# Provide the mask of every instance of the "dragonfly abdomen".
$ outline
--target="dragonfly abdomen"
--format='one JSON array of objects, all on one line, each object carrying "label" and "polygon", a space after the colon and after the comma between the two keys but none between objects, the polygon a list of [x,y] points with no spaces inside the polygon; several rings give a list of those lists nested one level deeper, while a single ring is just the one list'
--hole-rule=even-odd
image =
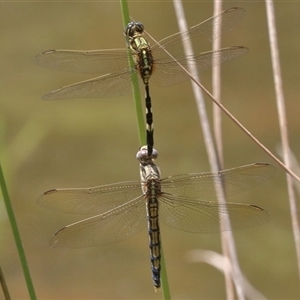
[{"label": "dragonfly abdomen", "polygon": [[148,155],[151,156],[152,154],[154,143],[154,134],[153,117],[152,110],[151,99],[149,91],[149,86],[147,85],[149,84],[145,85],[145,90],[146,94],[145,98],[146,116],[146,131],[147,147]]},{"label": "dragonfly abdomen", "polygon": [[147,212],[148,228],[149,240],[150,256],[152,275],[153,283],[155,288],[159,288],[161,284],[160,281],[161,259],[160,246],[161,248],[160,233],[158,215],[159,203],[158,205],[157,192],[158,192],[157,187],[155,180],[148,182],[148,197],[146,206]]}]

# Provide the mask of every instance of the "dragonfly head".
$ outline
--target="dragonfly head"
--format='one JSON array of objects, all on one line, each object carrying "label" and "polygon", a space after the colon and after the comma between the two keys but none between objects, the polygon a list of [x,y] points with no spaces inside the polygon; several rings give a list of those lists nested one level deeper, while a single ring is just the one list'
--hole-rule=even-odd
[{"label": "dragonfly head", "polygon": [[138,22],[130,22],[126,27],[124,31],[124,34],[129,41],[137,36],[142,34],[144,30],[144,27],[142,23]]},{"label": "dragonfly head", "polygon": [[158,156],[158,151],[155,149],[153,149],[152,153],[149,157],[148,153],[148,149],[147,146],[142,146],[137,153],[136,157],[142,165],[143,164],[148,164],[153,162]]}]

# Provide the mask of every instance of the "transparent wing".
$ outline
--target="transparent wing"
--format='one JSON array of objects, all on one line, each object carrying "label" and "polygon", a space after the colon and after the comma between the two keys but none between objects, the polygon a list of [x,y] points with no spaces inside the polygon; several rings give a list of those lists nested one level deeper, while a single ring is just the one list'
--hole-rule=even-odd
[{"label": "transparent wing", "polygon": [[[87,51],[65,50],[51,50],[43,52],[37,55],[34,60],[36,64],[46,67],[74,72],[101,74],[110,73],[128,67],[128,54],[126,49],[109,49],[107,50],[91,50]],[[213,31],[216,25],[221,23],[222,25],[221,33],[228,31],[237,23],[241,20],[245,13],[244,9],[235,7],[224,11],[220,14],[209,19],[197,25],[192,27],[187,31],[181,34],[179,32],[162,40],[156,45],[152,47],[153,51],[156,51],[157,59],[159,60],[166,55],[161,48],[161,45],[173,54],[177,56],[181,53],[183,55],[181,48],[182,40],[185,41],[189,36],[194,42],[195,52],[203,43],[203,37],[208,38],[209,40],[217,38],[217,34]]]},{"label": "transparent wing", "polygon": [[[76,98],[86,98],[95,97],[99,98],[112,97],[116,97],[131,93],[131,83],[129,74],[137,70],[128,70],[128,54],[126,49],[112,49],[108,50],[77,51],[73,50],[49,50],[35,56],[35,63],[42,66],[66,71],[101,74],[108,73],[107,75],[102,76],[63,87],[47,94],[42,97],[43,100],[50,100]],[[160,41],[160,45],[154,45],[152,49],[157,71],[153,75],[153,81],[158,85],[165,86],[178,83],[188,78],[180,68],[175,61],[173,61],[163,49],[167,49],[173,56],[183,64],[186,65],[186,60],[193,61],[198,67],[199,71],[203,71],[217,64],[217,57],[220,63],[231,60],[246,53],[246,48],[238,47],[227,48],[214,53],[210,52],[201,53],[200,49],[203,45],[203,40],[210,39],[213,33],[213,39],[218,36],[214,31],[217,24],[222,24],[222,28],[221,33],[229,30],[238,22],[239,22],[245,13],[243,9],[235,7],[224,11],[219,15],[213,17],[197,25],[192,27],[187,31],[181,34],[177,33],[166,38]],[[194,48],[195,56],[184,59],[184,52],[181,44],[189,37],[192,39]]]},{"label": "transparent wing", "polygon": [[145,208],[145,203],[144,196],[139,197],[113,209],[103,214],[99,215],[74,223],[63,228],[56,232],[50,241],[50,245],[53,247],[62,248],[77,248],[112,244],[128,238],[138,233],[146,226],[147,222]]},{"label": "transparent wing", "polygon": [[[48,93],[43,96],[41,100],[56,100],[60,99],[81,98],[99,98],[118,97],[122,95],[127,95],[131,93],[131,79],[129,70],[125,70],[125,71],[113,74],[109,74],[92,79],[59,88]],[[132,71],[135,72],[135,70]]]},{"label": "transparent wing", "polygon": [[[117,97],[131,94],[131,83],[130,72],[136,72],[135,68],[134,70],[123,69],[125,70],[113,74],[109,74],[84,81],[63,87],[45,94],[42,98],[44,100],[54,100],[76,98],[100,98]],[[248,49],[244,47],[236,47],[225,48],[218,51],[201,53],[200,55],[197,55],[178,60],[184,67],[187,67],[188,62],[192,62],[197,67],[199,72],[205,71],[209,68],[234,59],[247,53]],[[169,57],[164,61],[157,61],[155,65],[155,71],[150,79],[154,84],[160,86],[166,86],[178,83],[188,79],[188,76],[175,61]],[[142,81],[140,80],[140,84],[142,85]]]},{"label": "transparent wing", "polygon": [[65,71],[86,73],[99,74],[111,73],[128,67],[128,55],[126,49],[110,49],[106,50],[95,50],[87,51],[65,50],[52,50],[46,51],[41,53],[36,56],[34,62],[38,65],[46,67]]},{"label": "transparent wing", "polygon": [[[242,229],[262,224],[269,220],[269,214],[261,208],[257,206],[245,204],[237,204],[233,203],[219,204],[216,202],[209,202],[203,201],[198,198],[193,199],[165,194],[160,197],[160,219],[167,225],[178,230],[194,233],[210,233],[229,230],[231,229]],[[228,222],[228,216],[230,219],[231,228]]]},{"label": "transparent wing", "polygon": [[[176,60],[184,67],[187,68],[188,64],[192,63],[192,65],[196,66],[199,73],[217,65],[230,61],[245,54],[249,51],[246,47],[236,46],[234,47],[224,48],[217,51],[204,52],[198,55],[190,56]],[[159,86],[166,86],[178,83],[188,79],[189,77],[175,61],[169,57],[160,61],[156,61],[155,66],[155,71],[151,77],[150,81]]]},{"label": "transparent wing", "polygon": [[[165,53],[164,49],[171,53],[175,58],[180,58],[184,56],[184,51],[182,45],[188,38],[192,41],[194,52],[198,54],[203,51],[203,45],[207,40],[211,41],[215,39],[224,33],[232,29],[245,15],[245,12],[242,8],[234,7],[229,9],[225,10],[218,15],[212,17],[190,28],[186,31],[181,33],[181,32],[171,35],[161,40],[156,44],[152,47],[153,55],[156,60],[161,60],[168,59],[168,55]],[[217,25],[221,24],[221,29],[219,33],[215,30]]]},{"label": "transparent wing", "polygon": [[163,192],[174,195],[176,197],[182,197],[192,199],[217,200],[218,194],[220,194],[223,187],[226,196],[232,196],[255,187],[266,182],[276,173],[276,169],[271,165],[264,163],[255,163],[252,164],[230,169],[223,170],[216,173],[195,173],[171,176],[162,180],[161,184]]},{"label": "transparent wing", "polygon": [[121,182],[123,183],[118,183],[88,188],[66,189],[56,189],[50,190],[41,195],[37,200],[38,204],[45,208],[61,212],[77,214],[101,214],[139,197],[142,193],[140,182]]}]

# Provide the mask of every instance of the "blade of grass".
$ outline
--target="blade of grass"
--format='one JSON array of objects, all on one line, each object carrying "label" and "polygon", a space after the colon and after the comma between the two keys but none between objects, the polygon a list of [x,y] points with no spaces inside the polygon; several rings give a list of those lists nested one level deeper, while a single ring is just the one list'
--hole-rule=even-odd
[{"label": "blade of grass", "polygon": [[[131,74],[132,88],[134,101],[138,126],[138,131],[140,146],[145,145],[146,143],[146,131],[145,126],[144,115],[142,107],[138,76],[137,72],[132,72]],[[125,0],[120,0],[123,24],[124,29],[130,21],[129,11],[127,1]],[[133,59],[131,55],[128,55],[129,58],[128,61],[130,69],[134,69],[135,65]],[[128,51],[129,53],[129,48]]]},{"label": "blade of grass", "polygon": [[3,292],[5,299],[5,300],[9,300],[11,299],[8,289],[5,279],[4,275],[2,271],[1,266],[0,267],[0,280]]},{"label": "blade of grass", "polygon": [[[135,103],[136,112],[138,123],[138,128],[140,145],[146,145],[146,130],[145,123],[143,115],[139,85],[138,80],[138,76],[136,72],[132,72],[131,76],[132,82],[134,99]],[[161,285],[163,297],[166,300],[171,300],[169,287],[165,262],[162,245],[161,246],[161,281],[162,285]],[[124,29],[130,21],[128,5],[126,0],[120,0],[122,15]],[[135,66],[131,55],[129,55],[129,65],[132,70]]]},{"label": "blade of grass", "polygon": [[167,274],[167,272],[164,255],[163,252],[163,248],[161,244],[161,281],[163,297],[166,300],[170,300],[171,298],[169,286]]},{"label": "blade of grass", "polygon": [[26,283],[29,295],[31,300],[33,300],[37,299],[36,297],[34,288],[26,258],[18,228],[11,203],[7,188],[6,186],[5,179],[1,164],[0,165],[0,184],[3,196],[3,197],[10,223],[13,233],[17,249],[22,267],[24,276]]}]

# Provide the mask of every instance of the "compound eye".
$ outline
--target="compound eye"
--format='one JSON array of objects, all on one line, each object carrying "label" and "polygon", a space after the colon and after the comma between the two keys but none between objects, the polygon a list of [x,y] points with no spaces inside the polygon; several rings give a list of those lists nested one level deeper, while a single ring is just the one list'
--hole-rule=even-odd
[{"label": "compound eye", "polygon": [[135,23],[135,28],[136,32],[140,33],[140,34],[144,32],[144,27],[142,23],[138,22]]},{"label": "compound eye", "polygon": [[130,22],[126,27],[124,33],[127,37],[131,38],[135,36],[138,32],[138,34],[142,34],[144,30],[144,27],[142,23],[138,22]]},{"label": "compound eye", "polygon": [[148,156],[147,151],[147,146],[142,146],[139,150],[136,155],[136,157],[140,162],[145,160]]},{"label": "compound eye", "polygon": [[151,155],[153,159],[156,159],[158,156],[158,151],[155,149],[152,150],[152,155]]},{"label": "compound eye", "polygon": [[158,151],[155,149],[153,149],[152,153],[149,157],[148,152],[148,147],[146,146],[142,146],[139,150],[136,156],[137,159],[141,162],[150,162],[158,157]]}]

